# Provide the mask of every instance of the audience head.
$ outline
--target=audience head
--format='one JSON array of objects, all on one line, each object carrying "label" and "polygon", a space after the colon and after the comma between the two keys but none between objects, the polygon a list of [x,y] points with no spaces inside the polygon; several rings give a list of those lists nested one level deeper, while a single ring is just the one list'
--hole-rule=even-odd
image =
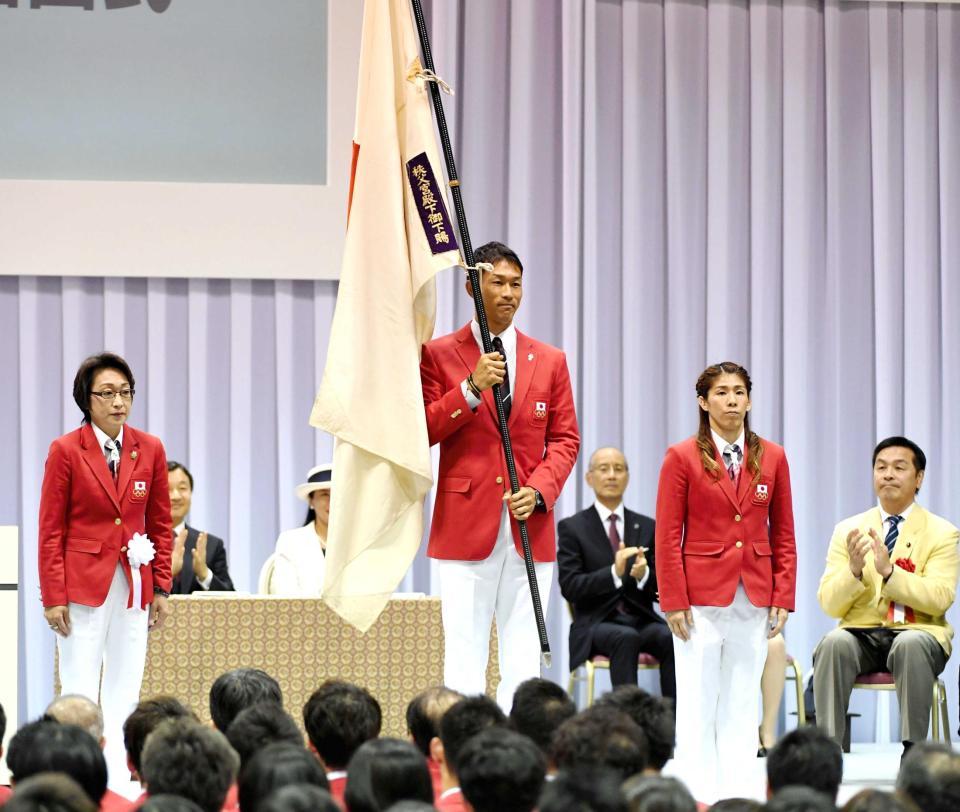
[{"label": "audience head", "polygon": [[410,742],[392,738],[381,738],[368,741],[361,745],[349,761],[344,798],[348,812],[382,812],[400,800],[417,800],[432,804],[434,798],[431,777],[423,754]]},{"label": "audience head", "polygon": [[336,680],[329,680],[321,685],[310,697],[303,708],[303,719],[310,743],[328,770],[345,769],[351,757],[363,743],[380,735],[382,715],[379,703],[368,691],[354,684]]},{"label": "audience head", "polygon": [[62,772],[41,772],[18,783],[13,794],[3,805],[3,809],[12,812],[97,812],[99,806],[93,802],[85,790],[72,778]]},{"label": "audience head", "polygon": [[531,739],[545,754],[549,754],[555,732],[562,723],[576,714],[576,706],[563,688],[551,681],[539,678],[532,678],[520,684],[515,691],[509,717],[512,728]]},{"label": "audience head", "polygon": [[2,744],[5,735],[7,722],[5,712],[3,708],[2,703],[0,703],[0,755],[2,755]]},{"label": "audience head", "polygon": [[924,453],[916,444],[904,437],[888,437],[880,442],[875,448],[873,456],[873,483],[875,492],[882,508],[888,513],[898,514],[906,510],[919,492],[924,478],[926,461]]},{"label": "audience head", "polygon": [[711,805],[710,812],[744,812],[764,812],[764,804],[752,799],[738,797],[736,798],[730,798],[721,800]]},{"label": "audience head", "polygon": [[189,718],[175,718],[161,722],[148,737],[142,751],[140,775],[149,795],[172,794],[183,796],[193,801],[205,812],[219,812],[229,789],[236,777],[239,765],[239,758],[222,733]]},{"label": "audience head", "polygon": [[402,800],[389,807],[388,812],[436,812],[436,807],[431,803],[426,803],[421,801],[409,800]]},{"label": "audience head", "polygon": [[316,758],[303,747],[284,743],[273,743],[262,748],[242,767],[238,782],[239,812],[258,812],[265,801],[275,790],[292,785],[308,784],[329,791],[329,784],[322,766]]},{"label": "audience head", "polygon": [[225,732],[239,713],[246,708],[259,702],[270,701],[282,706],[282,695],[280,687],[276,680],[264,671],[252,668],[238,668],[227,672],[218,677],[211,688],[209,698],[210,714],[214,724],[219,731]]},{"label": "audience head", "polygon": [[463,747],[470,738],[482,731],[495,726],[506,727],[507,718],[496,702],[484,695],[476,695],[464,698],[453,705],[442,718],[440,726],[440,740],[443,762],[447,771],[452,775],[457,775],[457,763]]},{"label": "audience head", "polygon": [[171,696],[157,696],[149,699],[140,701],[134,710],[127,718],[123,726],[123,737],[128,759],[128,767],[139,776],[141,768],[141,756],[146,739],[160,723],[169,719],[187,718],[196,721],[196,716],[178,700]]},{"label": "audience head", "polygon": [[552,781],[545,782],[538,804],[538,812],[626,812],[626,801],[622,789],[622,779],[619,773],[611,769],[599,767],[586,767],[560,771]]},{"label": "audience head", "polygon": [[76,781],[94,804],[99,805],[107,787],[107,767],[99,742],[83,729],[75,725],[45,719],[22,726],[10,741],[7,756],[7,763],[13,782],[17,784],[32,776],[48,772],[64,773]]},{"label": "audience head", "polygon": [[563,723],[555,734],[553,748],[553,762],[559,770],[590,766],[601,766],[616,770],[623,780],[644,770],[648,762],[648,744],[643,731],[626,715],[612,707],[595,705]]},{"label": "audience head", "polygon": [[542,752],[529,738],[505,727],[492,727],[478,733],[466,742],[457,757],[457,774],[465,801],[474,812],[529,812],[535,808],[545,780],[546,761]]},{"label": "audience head", "polygon": [[591,455],[585,477],[587,483],[601,502],[616,505],[621,501],[629,482],[629,469],[624,454],[616,447],[603,447],[598,449]]},{"label": "audience head", "polygon": [[649,759],[648,768],[659,772],[672,757],[675,745],[675,719],[670,700],[652,695],[636,686],[623,685],[604,695],[598,700],[597,705],[613,707],[627,714],[640,728],[645,734],[649,750]]},{"label": "audience head", "polygon": [[792,785],[784,788],[775,793],[773,797],[768,800],[765,809],[769,812],[837,812],[834,803],[824,792],[800,785]]},{"label": "audience head", "polygon": [[260,702],[240,712],[236,717],[226,732],[227,739],[240,758],[241,767],[260,749],[270,743],[283,742],[303,747],[303,736],[292,717],[278,704],[271,702]]},{"label": "audience head", "polygon": [[657,775],[636,775],[624,783],[624,792],[630,812],[696,812],[697,804],[687,788],[676,778]]},{"label": "audience head", "polygon": [[313,467],[308,471],[306,481],[295,488],[297,497],[307,502],[308,506],[304,526],[314,524],[318,518],[321,524],[325,526],[329,524],[330,505],[332,485],[332,464],[322,464]]},{"label": "audience head", "polygon": [[80,727],[88,732],[97,742],[102,744],[103,736],[103,716],[99,705],[88,698],[79,694],[62,695],[53,700],[46,709],[45,715],[63,724],[70,724]]},{"label": "audience head", "polygon": [[920,812],[919,807],[904,796],[890,793],[875,789],[865,789],[850,798],[842,808],[842,812]]},{"label": "audience head", "polygon": [[913,746],[903,759],[896,784],[897,790],[908,798],[925,812],[954,812],[960,808],[960,755],[947,745],[931,742],[923,742]]},{"label": "audience head", "polygon": [[140,812],[202,812],[201,808],[193,801],[181,796],[170,794],[162,794],[149,797],[139,807]]},{"label": "audience head", "polygon": [[774,795],[786,786],[805,786],[823,793],[834,803],[842,780],[843,764],[841,747],[816,726],[804,726],[791,731],[781,738],[767,756],[768,795]]},{"label": "audience head", "polygon": [[168,475],[168,486],[171,509],[172,524],[176,527],[183,522],[191,507],[194,482],[191,472],[182,463],[169,459],[167,463]]},{"label": "audience head", "polygon": [[416,746],[424,756],[430,756],[430,742],[439,735],[441,719],[448,709],[463,697],[460,693],[444,686],[435,686],[424,691],[413,698],[407,706],[406,719],[408,733]]},{"label": "audience head", "polygon": [[[281,787],[272,791],[259,805],[259,812],[341,812],[340,808],[327,790],[315,785],[298,783]],[[431,804],[430,809],[434,810]]]}]

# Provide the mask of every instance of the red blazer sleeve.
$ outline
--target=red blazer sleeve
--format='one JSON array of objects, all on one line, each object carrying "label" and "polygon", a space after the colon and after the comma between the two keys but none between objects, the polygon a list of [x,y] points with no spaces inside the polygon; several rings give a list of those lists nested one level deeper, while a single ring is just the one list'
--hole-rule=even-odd
[{"label": "red blazer sleeve", "polygon": [[154,455],[152,475],[153,482],[145,512],[145,528],[148,536],[154,543],[155,555],[151,565],[153,573],[154,585],[169,593],[172,588],[171,560],[172,552],[172,524],[165,450],[161,442],[157,441]]},{"label": "red blazer sleeve", "polygon": [[46,607],[67,605],[67,598],[64,565],[64,549],[71,484],[71,458],[60,439],[51,443],[46,461],[40,499],[38,548],[39,575],[42,604]]},{"label": "red blazer sleeve", "polygon": [[459,381],[455,386],[448,388],[446,379],[430,345],[423,345],[421,357],[421,378],[429,441],[431,446],[441,442],[475,418],[476,414],[469,406],[461,390]]},{"label": "red blazer sleeve", "polygon": [[545,437],[545,449],[543,458],[524,484],[540,492],[548,512],[552,509],[575,463],[580,445],[580,438],[571,384],[565,354],[560,352],[553,380],[551,398],[554,405],[550,411]]},{"label": "red blazer sleeve", "polygon": [[690,606],[683,563],[682,549],[683,531],[687,516],[689,485],[689,476],[683,459],[676,447],[670,447],[667,452],[660,473],[656,505],[655,540],[656,575],[659,586],[661,611],[687,610]]},{"label": "red blazer sleeve", "polygon": [[775,474],[775,486],[773,490],[773,498],[770,508],[770,540],[773,557],[772,567],[773,577],[772,606],[794,611],[795,605],[796,564],[797,560],[789,467],[785,453],[781,452]]}]

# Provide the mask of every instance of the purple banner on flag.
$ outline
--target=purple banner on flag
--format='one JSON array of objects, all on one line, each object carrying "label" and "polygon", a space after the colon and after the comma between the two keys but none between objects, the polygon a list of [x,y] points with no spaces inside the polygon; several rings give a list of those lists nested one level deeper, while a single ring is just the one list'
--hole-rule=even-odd
[{"label": "purple banner on flag", "polygon": [[458,243],[433,171],[425,152],[409,160],[406,165],[412,193],[431,252],[437,254],[458,249]]}]

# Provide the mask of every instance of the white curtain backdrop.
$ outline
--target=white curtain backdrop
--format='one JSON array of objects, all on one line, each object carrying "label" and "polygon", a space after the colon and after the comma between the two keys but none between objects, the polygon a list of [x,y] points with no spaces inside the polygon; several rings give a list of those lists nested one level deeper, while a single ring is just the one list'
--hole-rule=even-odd
[{"label": "white curtain backdrop", "polygon": [[[960,433],[950,406],[960,395],[960,143],[960,7],[948,5],[668,0],[435,0],[427,5],[437,71],[457,89],[447,106],[474,245],[497,238],[515,247],[527,266],[519,329],[565,348],[569,357],[585,451],[557,507],[560,518],[591,503],[582,478],[588,454],[601,443],[623,446],[631,465],[630,507],[651,514],[663,451],[696,429],[694,381],[705,364],[728,358],[744,363],[754,378],[752,424],[759,433],[785,445],[792,471],[799,557],[798,610],[787,625],[788,648],[807,668],[818,638],[831,627],[814,596],[834,522],[873,504],[869,455],[878,437],[903,432],[924,447],[929,459],[922,504],[960,523]],[[192,521],[226,538],[235,582],[249,590],[279,530],[303,519],[291,490],[312,463],[330,458],[331,445],[305,425],[323,365],[336,283],[0,278],[0,351],[9,389],[0,406],[9,464],[0,468],[0,522],[20,524],[23,532],[23,695],[28,715],[38,714],[49,695],[53,645],[40,616],[36,587],[36,509],[48,441],[79,422],[69,391],[80,358],[105,346],[128,356],[139,382],[132,423],[162,436],[170,456],[188,464],[197,480]],[[465,323],[472,309],[459,271],[441,277],[437,334]],[[550,676],[565,681],[567,614],[555,588],[548,621],[556,662]],[[403,586],[409,590],[432,592],[430,565],[421,555]],[[953,728],[957,726],[957,658],[946,674]],[[855,738],[870,738],[870,696],[853,708],[868,715],[854,729]]]}]

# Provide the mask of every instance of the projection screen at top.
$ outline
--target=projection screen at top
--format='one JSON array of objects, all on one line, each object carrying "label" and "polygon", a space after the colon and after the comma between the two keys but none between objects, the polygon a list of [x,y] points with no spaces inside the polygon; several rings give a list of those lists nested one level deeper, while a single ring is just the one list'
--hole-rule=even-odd
[{"label": "projection screen at top", "polygon": [[360,0],[0,0],[0,275],[219,277],[303,279],[338,278],[344,232],[362,10]]}]

